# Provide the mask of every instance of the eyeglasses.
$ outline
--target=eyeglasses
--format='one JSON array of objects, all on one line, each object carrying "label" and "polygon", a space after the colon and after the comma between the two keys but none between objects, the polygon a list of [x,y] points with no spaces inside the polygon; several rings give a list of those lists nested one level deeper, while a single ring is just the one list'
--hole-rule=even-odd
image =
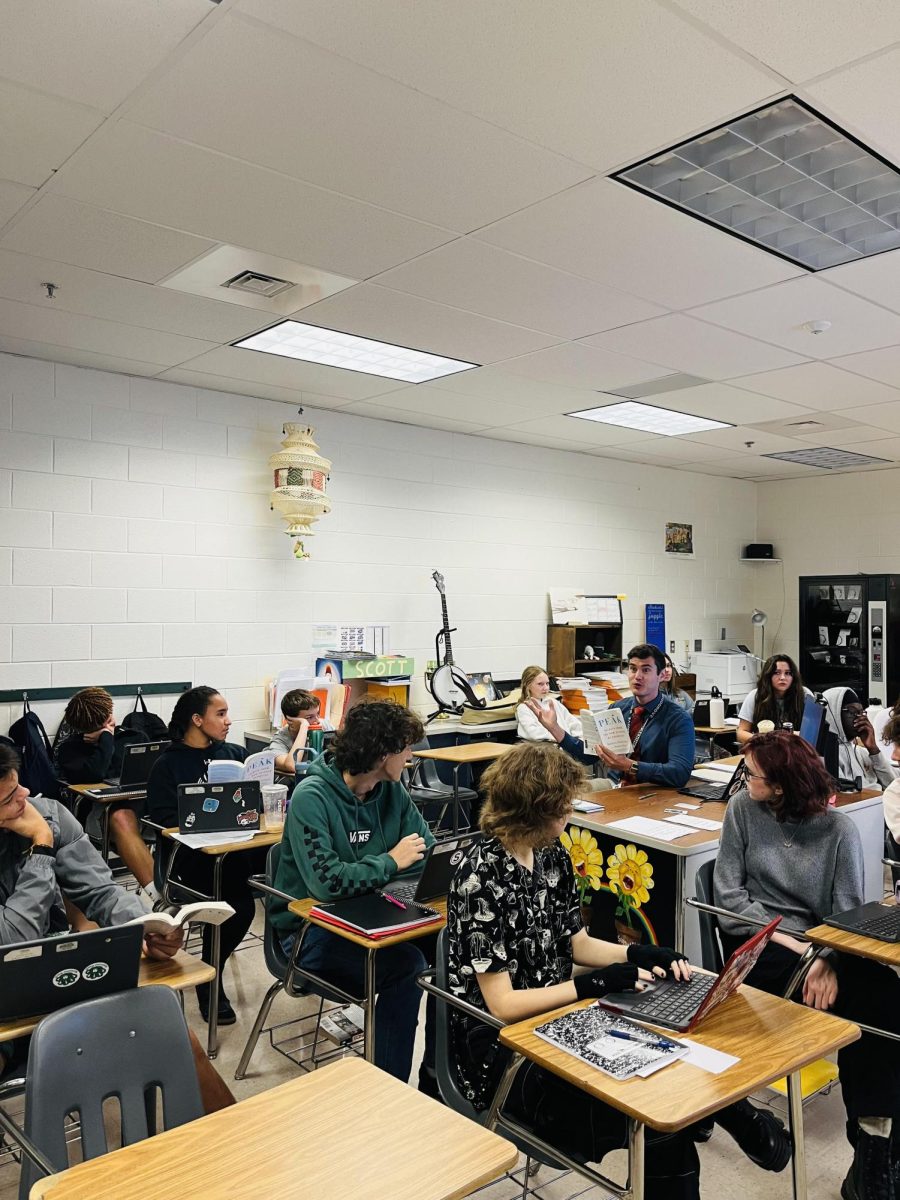
[{"label": "eyeglasses", "polygon": [[749,778],[764,782],[768,782],[768,778],[749,769],[745,762],[745,773]]}]

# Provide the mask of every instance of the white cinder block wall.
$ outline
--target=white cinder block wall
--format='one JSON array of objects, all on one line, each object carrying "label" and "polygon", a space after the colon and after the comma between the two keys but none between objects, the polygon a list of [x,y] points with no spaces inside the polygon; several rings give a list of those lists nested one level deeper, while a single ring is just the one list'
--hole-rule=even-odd
[{"label": "white cinder block wall", "polygon": [[[625,593],[625,646],[644,637],[643,603],[665,602],[668,634],[682,656],[686,638],[716,647],[723,624],[730,642],[747,639],[756,568],[738,563],[741,545],[756,538],[756,486],[742,482],[308,409],[323,453],[334,461],[330,493],[335,510],[318,524],[310,562],[294,562],[280,520],[269,512],[267,456],[278,447],[282,423],[296,417],[290,405],[0,354],[0,689],[183,680],[219,686],[231,701],[235,738],[263,724],[263,681],[284,666],[309,666],[314,621],[390,622],[393,648],[413,654],[419,674],[412,703],[427,707],[421,676],[440,620],[440,604],[429,573],[437,566],[446,578],[456,660],[465,668],[513,677],[527,662],[544,662],[548,586],[580,586],[597,593]],[[662,553],[665,520],[693,522],[696,557],[684,561]],[[62,703],[38,706],[49,730],[55,729]],[[0,705],[0,727],[4,732],[19,708]],[[151,705],[167,716],[171,699]],[[131,706],[119,700],[118,717]]]}]

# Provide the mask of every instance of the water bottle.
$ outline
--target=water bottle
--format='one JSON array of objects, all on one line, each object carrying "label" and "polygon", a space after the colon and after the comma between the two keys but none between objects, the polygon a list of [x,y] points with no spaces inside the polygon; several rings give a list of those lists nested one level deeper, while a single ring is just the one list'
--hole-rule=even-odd
[{"label": "water bottle", "polygon": [[723,727],[725,719],[725,705],[721,693],[717,687],[713,685],[710,695],[709,722],[710,727]]}]

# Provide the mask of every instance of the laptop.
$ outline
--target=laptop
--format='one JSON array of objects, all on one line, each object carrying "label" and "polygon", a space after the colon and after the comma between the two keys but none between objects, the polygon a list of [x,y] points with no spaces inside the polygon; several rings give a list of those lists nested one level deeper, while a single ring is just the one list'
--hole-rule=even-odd
[{"label": "laptop", "polygon": [[0,1021],[10,1021],[52,1012],[77,1002],[100,997],[137,986],[143,934],[143,925],[125,925],[118,927],[60,936],[0,947]]},{"label": "laptop", "polygon": [[900,908],[896,904],[879,901],[873,901],[844,912],[833,914],[825,918],[825,924],[848,932],[869,937],[889,943],[900,943]]},{"label": "laptop", "polygon": [[669,978],[647,985],[643,991],[609,993],[598,1000],[601,1005],[625,1014],[639,1021],[684,1032],[692,1031],[711,1010],[732,995],[750,972],[781,921],[780,915],[736,949],[717,976],[695,973],[687,983]]},{"label": "laptop", "polygon": [[260,830],[262,809],[260,785],[258,781],[239,780],[234,782],[182,784],[178,788],[178,815],[180,832],[189,834],[236,833],[254,833]]},{"label": "laptop", "polygon": [[829,729],[825,720],[826,708],[811,697],[805,697],[803,714],[799,731],[799,735],[821,756],[823,755],[825,738]]},{"label": "laptop", "polygon": [[141,797],[146,794],[148,780],[153,766],[161,753],[170,743],[166,741],[133,744],[125,747],[121,771],[119,777],[108,777],[104,782],[106,786],[88,789],[88,794],[106,799],[116,796],[132,796]]},{"label": "laptop", "polygon": [[460,861],[483,836],[479,831],[436,842],[426,850],[421,873],[415,878],[405,879],[389,885],[383,890],[403,903],[422,903],[447,895],[450,883]]},{"label": "laptop", "polygon": [[693,797],[705,802],[726,802],[745,786],[745,764],[743,758],[729,778],[723,774],[723,783],[705,782],[691,778],[686,785],[678,790],[680,794]]}]

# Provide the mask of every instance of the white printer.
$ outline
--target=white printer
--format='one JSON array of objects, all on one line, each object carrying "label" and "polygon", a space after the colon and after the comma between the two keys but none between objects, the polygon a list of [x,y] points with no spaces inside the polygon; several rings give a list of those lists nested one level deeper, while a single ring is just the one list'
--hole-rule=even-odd
[{"label": "white printer", "polygon": [[757,659],[752,655],[738,650],[713,652],[698,652],[691,655],[691,667],[696,675],[696,697],[708,697],[714,685],[731,704],[738,704],[756,687],[758,670]]}]

